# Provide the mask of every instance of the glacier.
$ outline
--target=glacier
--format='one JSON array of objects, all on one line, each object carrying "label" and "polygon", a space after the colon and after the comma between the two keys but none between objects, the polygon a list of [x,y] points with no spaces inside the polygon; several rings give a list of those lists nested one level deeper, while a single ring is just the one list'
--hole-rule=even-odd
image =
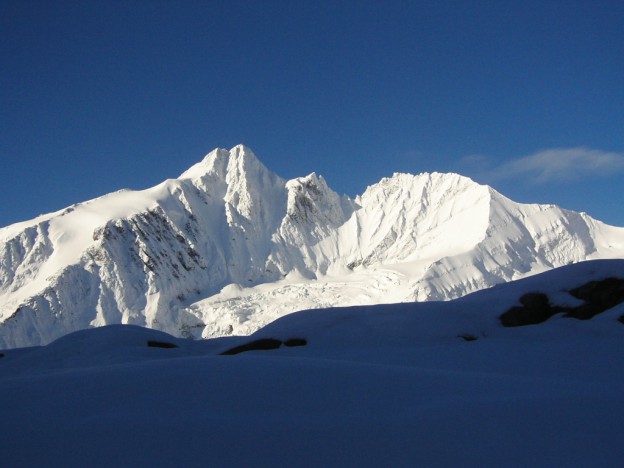
[{"label": "glacier", "polygon": [[553,206],[515,203],[494,190],[455,173],[395,174],[367,188],[363,194],[354,198],[335,193],[317,173],[287,181],[267,169],[247,146],[239,145],[230,150],[216,149],[177,178],[143,191],[123,190],[0,229],[0,349],[46,344],[70,332],[111,324],[132,324],[164,331],[179,337],[200,338],[250,334],[278,318],[298,310],[342,306],[455,299],[472,292],[568,264],[593,259],[624,258],[624,228],[609,226],[587,215]]}]

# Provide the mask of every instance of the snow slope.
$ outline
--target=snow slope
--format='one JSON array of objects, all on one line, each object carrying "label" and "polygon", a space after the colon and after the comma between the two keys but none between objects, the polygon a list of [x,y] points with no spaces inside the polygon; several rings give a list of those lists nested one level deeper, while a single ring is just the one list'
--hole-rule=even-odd
[{"label": "snow slope", "polygon": [[[586,321],[556,316],[538,325],[504,328],[498,318],[525,294],[538,291],[547,294],[553,303],[574,306],[580,302],[567,292],[583,284],[608,278],[624,279],[624,260],[583,262],[489,289],[452,301],[356,307],[302,312],[287,316],[249,337],[229,337],[203,341],[181,340],[152,329],[117,325],[73,333],[44,347],[6,350],[0,361],[0,448],[5,466],[274,466],[278,464],[301,466],[620,466],[624,451],[620,438],[624,428],[624,323],[624,302]],[[308,340],[306,345],[224,356],[220,353],[259,338]],[[148,347],[148,341],[178,348]]]},{"label": "snow slope", "polygon": [[286,181],[267,170],[249,149],[241,145],[228,150],[216,149],[180,176],[145,191],[121,191],[22,223],[0,229],[0,348],[45,344],[71,331],[117,323],[141,325],[185,337],[208,337],[251,333],[280,316],[302,309],[333,306],[452,299],[480,289],[556,267],[589,259],[624,257],[624,228],[608,226],[587,216],[550,205],[520,205],[458,174],[398,174],[382,180],[354,199],[334,193],[317,174]]}]

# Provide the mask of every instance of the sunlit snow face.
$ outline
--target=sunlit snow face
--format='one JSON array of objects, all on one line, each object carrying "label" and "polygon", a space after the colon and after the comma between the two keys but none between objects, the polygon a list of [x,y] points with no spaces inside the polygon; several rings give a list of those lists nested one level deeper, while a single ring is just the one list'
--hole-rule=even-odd
[{"label": "sunlit snow face", "polygon": [[[551,205],[520,205],[458,174],[397,174],[374,185],[356,199],[337,195],[317,174],[286,181],[267,170],[249,149],[239,145],[231,150],[215,150],[181,176],[144,191],[121,191],[0,230],[4,255],[0,300],[2,321],[14,316],[12,332],[0,334],[5,347],[46,343],[69,331],[119,322],[158,328],[177,335],[197,338],[250,333],[277,318],[298,310],[339,306],[450,299],[503,282],[531,275],[554,267],[588,259],[624,256],[624,231]],[[238,293],[223,293],[223,287],[235,284]]]}]

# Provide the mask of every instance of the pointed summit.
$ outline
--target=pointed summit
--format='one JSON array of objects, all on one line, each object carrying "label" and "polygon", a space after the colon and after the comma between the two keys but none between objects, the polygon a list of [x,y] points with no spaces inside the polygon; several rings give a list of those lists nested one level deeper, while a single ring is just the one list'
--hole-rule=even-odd
[{"label": "pointed summit", "polygon": [[227,177],[228,183],[234,182],[240,179],[246,179],[250,177],[263,179],[269,175],[274,176],[274,174],[266,168],[256,156],[251,149],[239,143],[229,151],[229,156],[227,166]]},{"label": "pointed summit", "polygon": [[198,179],[209,174],[225,174],[225,170],[230,153],[227,149],[221,148],[216,148],[209,153],[199,162],[189,168],[178,177],[180,179]]},{"label": "pointed summit", "polygon": [[307,176],[293,179],[286,183],[288,194],[287,214],[290,220],[297,224],[304,223],[316,223],[328,227],[334,228],[344,223],[353,211],[348,197],[341,197],[329,187],[323,177],[313,172]]},{"label": "pointed summit", "polygon": [[231,148],[230,153],[232,157],[237,158],[252,160],[257,160],[257,158],[253,152],[250,148],[243,144],[238,144]]},{"label": "pointed summit", "polygon": [[175,180],[170,179],[150,189],[115,193],[0,231],[0,348],[44,344],[70,331],[113,323],[131,323],[157,328],[181,336],[205,337],[248,333],[286,313],[307,308],[420,300],[443,300],[565,264],[588,259],[624,257],[624,228],[607,226],[589,217],[548,205],[520,205],[458,174],[396,174],[373,185],[354,201],[333,191],[322,177],[314,173],[287,182],[268,170],[248,147],[239,144],[230,149],[215,149]]},{"label": "pointed summit", "polygon": [[181,179],[198,179],[208,175],[214,174],[223,179],[231,168],[240,172],[245,170],[245,168],[259,165],[268,171],[257,158],[251,149],[240,143],[229,150],[222,148],[217,148],[210,152],[199,162],[192,166],[178,177]]}]

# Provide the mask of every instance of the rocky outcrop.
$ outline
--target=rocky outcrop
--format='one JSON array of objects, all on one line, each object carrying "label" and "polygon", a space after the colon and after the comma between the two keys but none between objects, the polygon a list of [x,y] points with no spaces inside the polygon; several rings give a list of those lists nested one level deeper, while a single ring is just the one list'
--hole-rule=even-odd
[{"label": "rocky outcrop", "polygon": [[549,298],[546,294],[539,292],[527,293],[518,300],[523,306],[514,306],[499,317],[503,326],[510,327],[538,324],[544,322],[553,316],[560,313],[565,317],[587,320],[624,302],[624,279],[612,277],[597,281],[591,281],[568,291],[570,295],[583,301],[583,304],[573,307],[552,304]]}]

